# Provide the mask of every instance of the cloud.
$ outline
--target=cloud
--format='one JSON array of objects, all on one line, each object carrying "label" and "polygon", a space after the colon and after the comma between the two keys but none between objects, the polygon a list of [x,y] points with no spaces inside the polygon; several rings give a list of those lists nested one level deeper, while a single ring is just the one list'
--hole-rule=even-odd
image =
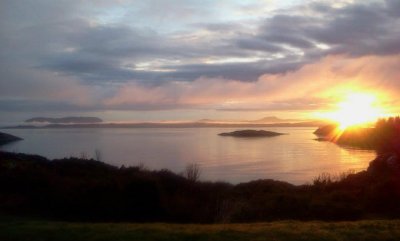
[{"label": "cloud", "polygon": [[400,70],[396,68],[400,63],[399,55],[391,57],[348,57],[342,55],[327,57],[317,63],[306,65],[296,71],[284,74],[266,74],[260,77],[257,82],[245,82],[223,79],[213,79],[201,78],[191,82],[169,82],[160,86],[142,86],[132,83],[121,86],[114,96],[106,101],[106,108],[128,110],[189,108],[198,109],[208,109],[212,108],[227,111],[269,111],[273,110],[310,111],[317,111],[332,108],[339,99],[352,91],[357,92],[370,92],[378,94],[387,93],[386,99],[381,100],[385,102],[396,98],[396,90],[400,87],[395,77],[400,74]]},{"label": "cloud", "polygon": [[257,1],[240,2],[234,1],[177,1],[58,1],[39,0],[21,2],[3,1],[0,11],[0,110],[50,109],[55,110],[152,110],[181,109],[254,110],[314,110],[329,106],[334,100],[333,96],[346,87],[357,86],[362,89],[377,89],[390,92],[393,100],[398,77],[400,46],[400,6],[397,0],[375,1],[306,1],[280,8],[264,5]]},{"label": "cloud", "polygon": [[[70,29],[68,22],[65,27],[68,31],[55,33],[68,39],[62,43],[67,51],[54,51],[47,49],[48,54],[39,60],[40,67],[74,76],[78,78],[104,82],[117,80],[124,81],[145,81],[160,82],[173,80],[192,81],[202,77],[215,78],[219,77],[244,81],[255,81],[261,74],[292,71],[305,64],[331,54],[345,54],[357,56],[399,54],[400,46],[397,42],[400,36],[400,29],[392,27],[400,24],[398,16],[391,13],[397,5],[392,1],[386,2],[358,3],[348,4],[338,8],[326,3],[314,3],[305,4],[282,11],[262,21],[253,33],[243,24],[234,24],[214,23],[204,24],[205,29],[192,24],[192,28],[181,33],[162,33],[162,29],[147,30],[121,23],[107,25],[97,24],[90,24],[88,20],[84,21],[75,29]],[[206,6],[200,7],[194,3],[170,9],[174,14],[189,11],[208,12]],[[221,29],[230,33],[225,36],[218,33]],[[236,61],[220,63],[227,59],[235,59]],[[186,19],[183,14],[183,21],[191,22],[192,18]],[[259,60],[252,60],[255,56]]]},{"label": "cloud", "polygon": [[[148,85],[136,82],[122,83],[114,86],[112,92],[101,87],[82,85],[77,82],[70,83],[65,81],[63,86],[45,84],[46,88],[41,93],[45,98],[34,97],[35,101],[31,101],[32,96],[26,96],[26,99],[15,99],[10,96],[0,101],[0,111],[20,110],[41,111],[47,110],[60,111],[110,111],[176,110],[181,109],[230,111],[294,111],[311,112],[322,111],[334,107],[340,97],[352,92],[370,92],[380,96],[385,93],[382,99],[382,104],[392,104],[398,102],[397,91],[400,86],[397,78],[400,74],[399,66],[400,62],[400,55],[388,56],[351,57],[343,55],[326,57],[317,63],[311,63],[289,73],[264,74],[257,81],[249,82],[219,78],[200,78],[190,82],[170,81],[157,85]],[[8,91],[16,93],[16,90],[5,89],[4,94]],[[46,92],[51,93],[53,97],[46,95]]]}]

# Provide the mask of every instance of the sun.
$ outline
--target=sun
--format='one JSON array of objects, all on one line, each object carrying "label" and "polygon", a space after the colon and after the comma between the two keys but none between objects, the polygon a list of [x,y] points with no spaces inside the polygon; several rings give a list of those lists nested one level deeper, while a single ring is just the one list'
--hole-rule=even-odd
[{"label": "sun", "polygon": [[347,96],[343,101],[337,104],[337,110],[333,112],[327,114],[326,117],[339,124],[339,129],[343,130],[349,127],[354,126],[362,125],[374,122],[380,118],[385,117],[385,113],[383,108],[379,107],[378,102],[377,96],[372,94],[362,93],[352,93]]}]

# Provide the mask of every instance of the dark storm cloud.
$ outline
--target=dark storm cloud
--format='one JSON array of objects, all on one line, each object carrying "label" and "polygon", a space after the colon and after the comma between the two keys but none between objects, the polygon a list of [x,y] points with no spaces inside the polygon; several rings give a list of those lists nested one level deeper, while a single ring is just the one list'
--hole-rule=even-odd
[{"label": "dark storm cloud", "polygon": [[290,33],[282,34],[276,34],[272,33],[265,36],[265,40],[269,42],[273,42],[279,44],[288,44],[288,45],[302,49],[306,49],[314,47],[314,44],[308,40],[304,37],[292,35]]},{"label": "dark storm cloud", "polygon": [[[160,36],[150,31],[141,31],[136,29],[120,26],[95,27],[89,26],[86,22],[82,22],[77,29],[71,29],[62,25],[55,25],[56,33],[46,33],[45,36],[56,35],[59,41],[49,44],[49,48],[41,50],[39,54],[35,52],[30,56],[40,63],[36,67],[78,77],[83,80],[100,81],[123,81],[129,80],[144,81],[149,80],[153,81],[176,78],[180,79],[188,74],[189,79],[182,80],[190,81],[200,76],[198,72],[206,69],[205,75],[217,72],[218,76],[224,76],[223,72],[214,70],[219,65],[197,65],[202,67],[198,71],[194,70],[193,74],[189,74],[186,65],[174,66],[175,71],[164,74],[154,71],[136,70],[136,63],[150,61],[154,59],[159,59],[163,62],[169,62],[175,60],[188,60],[210,56],[225,57],[244,57],[253,55],[227,43],[220,42],[206,46],[189,43],[185,44],[175,42],[164,36]],[[49,41],[40,38],[34,42]],[[279,51],[280,47],[275,47],[275,52]],[[222,67],[230,71],[230,66]],[[168,66],[161,66],[162,69],[168,69]],[[246,80],[244,76],[239,80]],[[61,27],[65,32],[59,31]],[[209,71],[205,66],[210,66]]]},{"label": "dark storm cloud", "polygon": [[389,14],[392,10],[391,6],[388,4],[353,5],[346,8],[331,11],[328,16],[337,17],[332,20],[327,21],[323,27],[313,28],[306,29],[305,33],[310,35],[318,41],[333,45],[336,49],[336,53],[340,53],[358,56],[371,55],[378,55],[395,54],[400,52],[400,44],[394,44],[393,40],[399,39],[400,35],[399,28],[399,18]]},{"label": "dark storm cloud", "polygon": [[[42,54],[38,68],[46,69],[68,75],[75,76],[83,80],[88,80],[92,83],[108,81],[126,81],[130,80],[141,81],[149,81],[153,83],[171,80],[191,81],[202,76],[228,78],[246,81],[255,81],[262,73],[277,73],[295,69],[292,59],[289,64],[286,60],[272,61],[264,61],[256,63],[198,64],[190,64],[172,65],[164,64],[159,68],[172,71],[165,72],[136,70],[135,62],[150,60],[157,57],[164,60],[173,59],[192,59],[210,56],[219,57],[249,57],[253,55],[253,51],[261,51],[265,53],[280,53],[286,50],[276,44],[270,44],[264,41],[255,39],[232,40],[208,46],[197,46],[192,44],[180,45],[164,37],[159,36],[153,33],[141,33],[131,28],[123,27],[91,27],[86,24],[81,24],[82,29],[77,29],[77,33],[67,35],[64,41],[66,51],[61,50],[55,51],[46,51],[47,55]],[[128,65],[123,62],[127,60],[133,63]]]},{"label": "dark storm cloud", "polygon": [[[399,8],[397,1],[388,1],[368,4],[356,3],[340,8],[334,8],[327,4],[316,3],[279,13],[265,20],[256,33],[251,35],[237,35],[221,36],[217,39],[204,45],[202,38],[185,44],[169,35],[163,35],[149,29],[137,29],[121,23],[106,25],[92,25],[86,20],[76,20],[72,17],[61,16],[59,21],[45,22],[46,17],[38,18],[38,23],[33,22],[31,26],[25,27],[22,36],[29,40],[28,47],[22,46],[21,51],[39,63],[38,67],[66,75],[71,75],[81,79],[95,82],[114,81],[156,81],[175,80],[191,81],[201,77],[219,77],[247,81],[255,81],[261,74],[292,71],[313,59],[329,54],[346,54],[359,56],[373,54],[391,54],[400,52],[399,34],[394,26],[398,26],[398,17],[395,10]],[[255,55],[266,60],[249,63],[201,64],[198,59],[207,58],[244,58]],[[145,71],[135,68],[136,64],[160,58],[160,68],[170,68],[170,61],[180,60],[180,64],[164,73],[153,71],[151,66]],[[234,24],[219,24],[210,22],[201,26],[214,32],[231,30],[238,26]],[[286,58],[276,60],[270,55],[279,54],[292,58],[294,50],[301,52],[303,57],[288,62]],[[317,48],[316,43],[330,45],[329,51]],[[45,12],[45,5],[40,12],[49,17],[58,17]],[[185,64],[185,62],[199,62],[195,64]],[[310,10],[313,14],[303,14]],[[38,51],[28,49],[36,47]],[[58,6],[53,4],[52,9]]]},{"label": "dark storm cloud", "polygon": [[276,44],[270,43],[264,40],[255,38],[246,38],[242,39],[236,39],[237,47],[242,49],[249,50],[259,51],[273,53],[278,53],[285,50],[284,49],[284,48]]},{"label": "dark storm cloud", "polygon": [[400,1],[396,0],[386,0],[386,2],[389,14],[390,14],[395,17],[400,17]]},{"label": "dark storm cloud", "polygon": [[[122,25],[100,26],[81,25],[82,29],[64,33],[74,51],[73,53],[57,54],[41,61],[46,63],[41,66],[50,70],[76,76],[82,79],[96,81],[127,81],[131,80],[160,82],[171,80],[191,81],[201,77],[216,77],[246,81],[253,81],[263,74],[269,73],[273,74],[291,71],[317,57],[322,57],[328,54],[346,54],[355,56],[392,54],[400,52],[400,46],[397,42],[400,36],[398,30],[392,26],[398,26],[398,17],[393,10],[397,9],[398,5],[396,1],[373,3],[358,3],[350,4],[340,8],[335,8],[327,4],[315,3],[303,6],[288,12],[283,12],[266,19],[260,26],[256,34],[248,35],[237,35],[221,36],[211,42],[204,43],[201,39],[191,42],[184,42],[174,36],[164,35],[151,31],[145,31]],[[221,63],[207,64],[201,63],[201,58],[245,58],[254,55],[265,60],[249,63]],[[135,64],[148,61],[153,61],[160,58],[159,68],[170,70],[166,72],[153,71],[151,66],[145,71],[135,69]],[[234,24],[211,24],[203,24],[203,27],[213,32],[219,31],[226,32],[239,27]],[[330,50],[319,49],[315,44],[325,44]],[[180,59],[180,64],[172,65],[168,62]],[[281,54],[286,58],[275,58],[270,56]],[[298,51],[302,55],[295,55],[293,51]],[[295,58],[293,60],[288,62],[287,58]],[[125,67],[130,62],[130,68]],[[307,10],[310,14],[304,14]]]},{"label": "dark storm cloud", "polygon": [[47,59],[47,63],[42,63],[42,65],[36,67],[43,69],[50,69],[53,71],[61,73],[65,75],[71,75],[76,76],[83,80],[88,84],[93,83],[91,84],[106,82],[111,82],[115,81],[120,82],[124,82],[130,79],[150,79],[155,78],[155,73],[144,71],[135,71],[128,68],[124,68],[118,61],[114,61],[111,59],[88,57],[84,55],[68,54],[60,56],[53,56]]},{"label": "dark storm cloud", "polygon": [[306,26],[303,32],[317,41],[331,45],[338,49],[337,52],[346,54],[357,55],[380,54],[382,53],[376,50],[376,46],[385,44],[385,38],[390,38],[394,36],[398,37],[398,33],[393,31],[392,27],[397,25],[397,19],[393,19],[388,17],[386,9],[375,5],[367,6],[361,5],[357,5],[343,9],[331,11],[328,16],[335,17],[334,19],[325,22],[323,26],[310,27]]},{"label": "dark storm cloud", "polygon": [[[370,55],[380,55],[400,53],[400,44],[396,44],[394,40],[399,39],[400,35],[398,30],[399,22],[399,17],[392,14],[394,8],[398,7],[394,1],[367,4],[359,3],[352,4],[341,8],[334,8],[327,4],[315,3],[303,7],[294,12],[279,14],[268,20],[261,27],[259,38],[269,42],[279,42],[301,50],[306,54],[312,53],[315,55],[314,43],[324,44],[331,47],[331,50],[325,52],[321,49],[322,57],[326,54],[345,54],[357,56]],[[301,13],[309,11],[307,15]]]},{"label": "dark storm cloud", "polygon": [[277,74],[286,72],[286,71],[298,69],[303,63],[298,61],[294,58],[286,58],[288,59],[278,61],[263,61],[244,63],[233,63],[211,64],[201,64],[166,66],[169,69],[175,69],[175,71],[162,74],[166,79],[184,81],[193,80],[202,77],[208,77],[229,79],[233,79],[248,82],[257,81],[258,77],[265,73]]}]

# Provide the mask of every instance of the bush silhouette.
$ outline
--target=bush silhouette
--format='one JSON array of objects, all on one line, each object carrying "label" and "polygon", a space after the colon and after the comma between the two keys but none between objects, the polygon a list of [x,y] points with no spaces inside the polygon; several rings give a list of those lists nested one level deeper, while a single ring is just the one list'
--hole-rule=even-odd
[{"label": "bush silhouette", "polygon": [[374,129],[367,136],[379,155],[370,164],[368,170],[357,173],[351,172],[339,175],[323,174],[315,178],[313,184],[297,186],[288,183],[271,180],[260,180],[234,185],[228,183],[199,181],[200,167],[196,164],[188,165],[181,176],[167,170],[151,171],[142,166],[118,168],[86,157],[49,160],[41,156],[0,152],[0,213],[11,215],[36,216],[61,220],[90,221],[179,222],[202,223],[225,222],[249,222],[285,219],[314,220],[350,220],[373,217],[378,218],[400,218],[400,169],[393,168],[396,163],[400,165],[400,120],[399,117],[378,121]]}]

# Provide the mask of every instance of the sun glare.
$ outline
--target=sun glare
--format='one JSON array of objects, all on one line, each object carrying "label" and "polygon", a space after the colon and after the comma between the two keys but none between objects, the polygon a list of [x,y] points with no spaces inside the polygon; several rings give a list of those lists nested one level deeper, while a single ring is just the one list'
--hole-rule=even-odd
[{"label": "sun glare", "polygon": [[348,95],[346,99],[341,102],[337,106],[337,110],[333,112],[327,114],[328,118],[338,123],[339,124],[339,128],[343,130],[351,126],[364,125],[375,121],[380,118],[385,116],[383,109],[378,106],[378,101],[376,96],[371,94],[359,93],[355,93]]}]

